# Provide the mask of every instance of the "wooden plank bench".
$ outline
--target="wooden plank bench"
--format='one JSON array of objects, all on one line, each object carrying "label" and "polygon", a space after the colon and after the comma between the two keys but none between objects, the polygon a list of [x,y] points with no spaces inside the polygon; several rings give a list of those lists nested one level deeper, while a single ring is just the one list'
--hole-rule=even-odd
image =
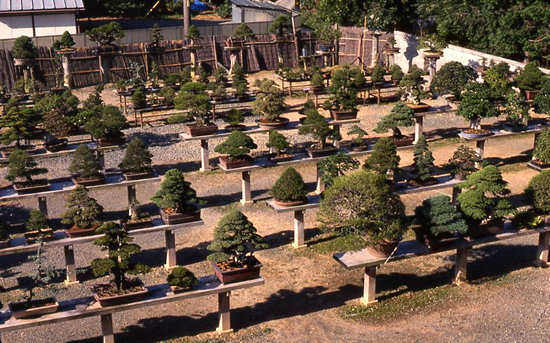
[{"label": "wooden plank bench", "polygon": [[170,292],[169,286],[165,284],[148,287],[151,294],[144,300],[116,306],[102,307],[91,297],[82,298],[60,302],[60,308],[58,312],[31,319],[10,319],[10,311],[0,312],[0,335],[4,333],[51,324],[76,320],[83,318],[100,316],[103,339],[103,343],[114,343],[115,339],[112,316],[114,313],[145,308],[151,306],[155,306],[168,303],[218,294],[218,302],[219,324],[216,332],[221,333],[232,332],[230,314],[230,295],[231,291],[259,286],[264,284],[264,279],[260,278],[231,284],[222,284],[213,275],[199,278],[199,285],[190,291],[174,294]]}]

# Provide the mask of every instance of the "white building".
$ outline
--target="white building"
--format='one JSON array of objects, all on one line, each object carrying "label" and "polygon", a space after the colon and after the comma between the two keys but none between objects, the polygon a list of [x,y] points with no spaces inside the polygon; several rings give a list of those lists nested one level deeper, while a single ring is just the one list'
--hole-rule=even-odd
[{"label": "white building", "polygon": [[84,10],[83,0],[0,0],[0,39],[10,39],[25,35],[29,37],[35,37],[56,35],[60,35],[65,31],[75,35],[77,32],[76,16],[79,11]]},{"label": "white building", "polygon": [[232,22],[237,23],[260,22],[271,21],[282,14],[286,14],[290,15],[295,12],[295,0],[279,0],[275,2],[268,0],[231,0],[232,4]]}]

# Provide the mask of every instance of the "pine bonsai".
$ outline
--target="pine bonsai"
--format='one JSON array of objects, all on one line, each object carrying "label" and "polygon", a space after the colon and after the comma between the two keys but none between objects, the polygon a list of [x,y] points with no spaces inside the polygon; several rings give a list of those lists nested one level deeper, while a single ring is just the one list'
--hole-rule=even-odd
[{"label": "pine bonsai", "polygon": [[276,36],[280,37],[291,30],[292,26],[291,25],[290,17],[289,16],[285,14],[281,14],[276,18],[272,22],[269,27],[269,32],[276,35]]},{"label": "pine bonsai", "polygon": [[228,81],[228,77],[227,72],[224,68],[218,67],[214,73],[214,78],[217,85],[218,83],[219,87],[224,87],[224,90]]},{"label": "pine bonsai", "polygon": [[68,136],[73,129],[73,123],[78,113],[78,107],[79,101],[77,97],[72,94],[70,90],[67,90],[60,94],[52,93],[41,98],[35,105],[35,111],[38,113],[42,113],[43,119],[43,127],[50,133],[56,136]]},{"label": "pine bonsai", "polygon": [[163,103],[168,106],[173,106],[175,101],[176,93],[173,88],[167,86],[165,87],[164,87],[160,90],[159,95],[163,99]]},{"label": "pine bonsai", "polygon": [[305,202],[308,191],[301,175],[293,168],[289,167],[283,172],[271,190],[271,194],[276,201],[285,202]]},{"label": "pine bonsai", "polygon": [[357,110],[357,90],[353,82],[353,75],[350,67],[346,65],[346,66],[334,70],[329,88],[330,97],[325,104],[326,108],[340,111]]},{"label": "pine bonsai", "polygon": [[275,130],[270,130],[269,132],[268,143],[266,144],[268,148],[273,148],[276,152],[278,154],[284,152],[288,149],[290,145],[285,136]]},{"label": "pine bonsai", "polygon": [[244,117],[242,113],[239,109],[231,109],[226,115],[223,119],[225,122],[229,124],[229,128],[236,128],[236,129],[245,127],[241,124],[244,122]]},{"label": "pine bonsai", "polygon": [[214,230],[214,239],[207,248],[215,253],[208,256],[208,260],[219,262],[226,261],[230,261],[237,266],[246,266],[255,264],[255,258],[252,256],[255,250],[269,247],[264,238],[258,235],[255,227],[244,214],[237,210],[232,210],[221,219]]},{"label": "pine bonsai", "polygon": [[457,114],[470,121],[470,129],[479,130],[481,129],[481,118],[488,118],[498,116],[498,112],[491,96],[491,91],[488,85],[485,83],[470,82],[466,87],[465,91],[462,96],[462,101],[458,108]]},{"label": "pine bonsai", "polygon": [[429,148],[426,140],[424,135],[421,135],[418,141],[414,147],[414,159],[413,170],[414,180],[422,184],[426,183],[434,179],[432,175],[435,169],[433,156]]},{"label": "pine bonsai", "polygon": [[97,44],[102,47],[113,46],[113,42],[124,37],[124,33],[119,23],[115,21],[96,27],[89,30],[86,33],[91,40]]},{"label": "pine bonsai", "polygon": [[550,129],[544,129],[537,137],[535,142],[535,146],[533,152],[533,159],[540,161],[544,163],[550,163]]},{"label": "pine bonsai", "polygon": [[8,145],[15,142],[18,149],[21,145],[21,140],[26,140],[31,138],[33,133],[40,121],[40,114],[38,113],[32,108],[18,106],[16,105],[11,107],[9,102],[8,104],[6,113],[0,116],[0,127],[4,128],[0,136],[0,142],[3,144]]},{"label": "pine bonsai", "polygon": [[96,177],[101,174],[102,168],[95,155],[89,147],[85,144],[80,144],[73,155],[73,159],[68,169],[72,174],[82,178],[92,178]]},{"label": "pine bonsai", "polygon": [[324,87],[324,79],[319,71],[316,71],[312,74],[311,79],[311,86],[315,89],[323,89]]},{"label": "pine bonsai", "polygon": [[240,131],[233,131],[224,142],[215,147],[215,152],[222,154],[228,155],[230,159],[235,160],[247,159],[251,149],[256,149],[257,147],[252,138]]},{"label": "pine bonsai", "polygon": [[179,266],[173,269],[167,277],[167,281],[170,286],[181,289],[187,290],[191,289],[198,284],[198,281],[194,274],[186,268]]},{"label": "pine bonsai", "polygon": [[119,165],[119,168],[126,172],[137,173],[141,173],[151,171],[152,155],[145,145],[142,140],[136,137],[130,141],[128,145],[123,159]]},{"label": "pine bonsai", "polygon": [[360,67],[354,67],[356,66],[352,67],[351,68],[352,85],[358,90],[361,89],[365,86],[366,82],[366,79]]},{"label": "pine bonsai", "polygon": [[206,126],[210,124],[211,116],[211,109],[210,98],[206,92],[206,84],[195,82],[188,82],[182,86],[180,91],[175,100],[176,109],[185,110],[189,110],[189,114],[194,118],[198,126]]},{"label": "pine bonsai", "polygon": [[77,127],[83,126],[89,122],[92,118],[99,118],[104,108],[104,104],[101,95],[101,93],[105,87],[101,84],[95,87],[95,89],[82,104],[82,108],[74,117],[70,118],[71,123]]},{"label": "pine bonsai", "polygon": [[39,175],[45,174],[49,171],[45,168],[37,168],[38,164],[34,160],[27,152],[16,150],[9,155],[8,160],[8,171],[6,175],[6,180],[14,182],[18,179],[24,178],[27,183],[32,183],[32,177]]},{"label": "pine bonsai", "polygon": [[408,73],[403,77],[399,84],[399,88],[400,87],[403,94],[402,96],[402,100],[412,104],[416,104],[417,105],[421,103],[421,99],[423,95],[422,86],[424,82],[423,76],[424,72],[414,64],[410,69]]},{"label": "pine bonsai", "polygon": [[139,109],[147,107],[147,100],[142,88],[138,88],[136,89],[135,89],[131,97],[132,102],[135,109]]},{"label": "pine bonsai", "polygon": [[385,81],[384,74],[385,76],[385,71],[384,67],[378,64],[372,69],[371,74],[371,81],[374,83],[384,82]]},{"label": "pine bonsai", "polygon": [[[54,296],[58,289],[54,285],[54,280],[61,274],[56,270],[54,266],[47,264],[43,256],[43,242],[39,239],[39,246],[35,255],[30,256],[29,258],[34,264],[32,273],[29,277],[29,282],[23,284],[23,288],[28,292],[23,303],[14,303],[23,309],[29,309],[33,307],[33,299],[35,298],[35,289],[40,289],[44,300],[49,299]],[[42,306],[40,299],[34,306]]]},{"label": "pine bonsai", "polygon": [[96,139],[103,140],[116,139],[122,136],[121,130],[127,128],[128,124],[126,118],[116,106],[108,105],[103,107],[101,114],[101,116],[91,118],[85,125],[85,130],[89,133]]},{"label": "pine bonsai", "polygon": [[500,99],[504,97],[511,89],[511,84],[509,80],[510,72],[509,65],[504,62],[501,62],[490,67],[485,73],[483,77],[484,82],[488,84],[491,90],[491,94],[494,99]]},{"label": "pine bonsai", "polygon": [[181,78],[180,74],[176,73],[168,73],[164,78],[164,82],[166,87],[169,87],[174,88],[179,84],[181,83]]},{"label": "pine bonsai", "polygon": [[255,35],[251,28],[245,23],[240,23],[234,30],[232,36],[231,36],[233,40],[242,41],[250,41],[255,39]]},{"label": "pine bonsai", "polygon": [[357,169],[360,165],[359,161],[344,153],[337,153],[317,162],[317,167],[322,176],[321,178],[326,187],[330,187],[334,183],[334,179],[338,177],[346,175],[347,172]]},{"label": "pine bonsai", "polygon": [[253,113],[263,117],[262,121],[269,123],[281,121],[280,115],[285,112],[285,107],[284,98],[278,87],[275,85],[274,81],[267,79],[263,79],[260,83],[259,90],[253,104]]},{"label": "pine bonsai", "polygon": [[299,128],[298,132],[302,135],[310,135],[317,140],[316,148],[321,150],[325,148],[327,144],[326,141],[328,137],[333,133],[329,126],[325,118],[315,109],[312,109],[306,112],[306,117],[303,123]]},{"label": "pine bonsai", "polygon": [[397,150],[396,146],[390,138],[380,138],[375,144],[373,148],[373,152],[369,155],[365,161],[364,168],[371,169],[378,173],[385,175],[389,172],[393,172],[395,173],[398,169],[400,158],[397,154]]},{"label": "pine bonsai", "polygon": [[452,176],[462,179],[477,171],[476,164],[482,162],[482,160],[479,156],[476,151],[464,145],[460,145],[454,153],[452,157],[449,161],[447,165],[449,169]]},{"label": "pine bonsai", "polygon": [[394,83],[395,84],[399,84],[402,79],[403,79],[404,75],[404,74],[400,66],[395,64],[390,68],[391,78]]},{"label": "pine bonsai", "polygon": [[66,210],[62,216],[62,223],[66,225],[73,226],[82,229],[90,228],[99,223],[103,215],[103,207],[97,203],[95,199],[89,197],[87,189],[83,186],[78,186],[66,197]]},{"label": "pine bonsai", "polygon": [[550,116],[550,80],[547,80],[543,85],[540,91],[537,95],[534,102],[534,109],[536,113],[545,113]]},{"label": "pine bonsai", "polygon": [[465,66],[458,62],[448,62],[439,69],[436,73],[433,81],[431,84],[431,90],[441,94],[452,94],[456,100],[460,100],[463,91],[468,83],[476,80],[477,74],[474,69],[468,66]]},{"label": "pine bonsai", "polygon": [[235,91],[235,96],[239,98],[246,96],[248,91],[248,82],[245,76],[242,66],[236,62],[233,67],[231,72],[232,80],[232,86]]},{"label": "pine bonsai", "polygon": [[46,229],[48,229],[49,226],[48,221],[46,217],[41,211],[34,209],[30,211],[29,219],[26,222],[25,226],[28,231],[38,231]]},{"label": "pine bonsai", "polygon": [[542,171],[541,173],[533,177],[530,181],[524,193],[528,203],[533,207],[536,213],[541,214],[546,216],[550,214],[550,171]]},{"label": "pine bonsai", "polygon": [[150,47],[152,47],[156,49],[160,48],[163,40],[164,40],[160,27],[155,23],[152,28],[151,33],[151,40]]},{"label": "pine bonsai", "polygon": [[546,78],[544,73],[538,68],[535,62],[530,62],[521,71],[515,80],[518,87],[522,90],[535,91],[540,90]]},{"label": "pine bonsai", "polygon": [[522,127],[527,125],[529,118],[530,118],[529,113],[530,106],[528,105],[524,96],[513,91],[511,91],[505,95],[506,102],[501,114],[506,116],[507,122],[511,124],[514,129],[518,129]]},{"label": "pine bonsai", "polygon": [[378,133],[386,133],[390,128],[393,132],[393,137],[396,139],[402,138],[403,135],[399,127],[410,127],[414,125],[415,121],[414,122],[415,115],[414,110],[409,107],[402,102],[398,102],[392,109],[389,114],[381,118],[376,127],[374,131]]},{"label": "pine bonsai", "polygon": [[95,291],[102,295],[103,292],[107,293],[114,290],[119,294],[123,294],[142,283],[138,280],[129,280],[126,276],[127,273],[134,274],[146,273],[150,268],[141,264],[136,264],[131,261],[131,257],[141,251],[140,245],[132,244],[133,237],[129,236],[127,231],[114,222],[107,222],[98,228],[97,232],[105,235],[94,241],[94,244],[100,247],[102,251],[108,251],[107,258],[99,258],[95,259],[91,262],[91,266],[94,276],[99,277],[109,274],[112,276],[112,281],[108,288],[95,286]]},{"label": "pine bonsai", "polygon": [[440,195],[424,200],[421,206],[418,206],[415,210],[415,223],[421,227],[421,232],[430,239],[444,238],[458,234],[465,234],[468,230],[468,226],[465,221],[462,214],[451,202],[450,196]]},{"label": "pine bonsai", "polygon": [[190,24],[186,38],[191,40],[191,45],[199,44],[198,43],[198,42],[201,36],[199,31],[196,26]]},{"label": "pine bonsai", "polygon": [[354,146],[359,146],[366,145],[365,136],[367,136],[367,132],[357,125],[355,124],[348,130],[347,134],[355,136],[352,140],[352,142]]},{"label": "pine bonsai", "polygon": [[54,42],[52,47],[57,50],[66,49],[71,49],[75,44],[75,43],[71,35],[68,31],[65,31],[62,35],[60,39]]},{"label": "pine bonsai", "polygon": [[152,198],[151,200],[159,207],[163,210],[170,212],[181,213],[188,213],[197,211],[199,201],[196,194],[195,190],[191,188],[191,184],[184,179],[184,174],[180,171],[176,169],[171,169],[166,172],[165,176],[160,188]]},{"label": "pine bonsai", "polygon": [[15,41],[11,51],[13,58],[17,59],[32,60],[38,57],[38,51],[30,37],[24,36],[19,36]]}]

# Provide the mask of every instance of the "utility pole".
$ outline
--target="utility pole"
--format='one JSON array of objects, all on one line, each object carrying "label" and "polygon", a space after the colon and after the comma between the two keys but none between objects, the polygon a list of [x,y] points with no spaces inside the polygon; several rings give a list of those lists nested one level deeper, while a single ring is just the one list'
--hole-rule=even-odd
[{"label": "utility pole", "polygon": [[191,0],[183,0],[183,6],[184,26],[184,40],[187,36],[189,31],[190,20],[190,16],[189,1]]}]

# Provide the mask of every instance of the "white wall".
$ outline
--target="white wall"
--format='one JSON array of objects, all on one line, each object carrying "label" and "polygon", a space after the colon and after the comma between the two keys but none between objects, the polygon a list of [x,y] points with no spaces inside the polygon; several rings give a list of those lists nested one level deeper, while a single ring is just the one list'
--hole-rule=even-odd
[{"label": "white wall", "polygon": [[25,35],[31,37],[33,36],[32,24],[32,20],[31,16],[2,16],[0,19],[0,39],[7,39],[16,38],[20,36]]},{"label": "white wall", "polygon": [[[50,14],[46,15],[35,15],[36,36],[41,37],[39,36],[61,35],[64,31],[68,31],[72,34],[76,34],[75,18],[75,14]],[[0,17],[0,39],[8,39],[17,38],[22,35],[33,37],[32,20],[32,16],[13,16],[4,16]]]}]

